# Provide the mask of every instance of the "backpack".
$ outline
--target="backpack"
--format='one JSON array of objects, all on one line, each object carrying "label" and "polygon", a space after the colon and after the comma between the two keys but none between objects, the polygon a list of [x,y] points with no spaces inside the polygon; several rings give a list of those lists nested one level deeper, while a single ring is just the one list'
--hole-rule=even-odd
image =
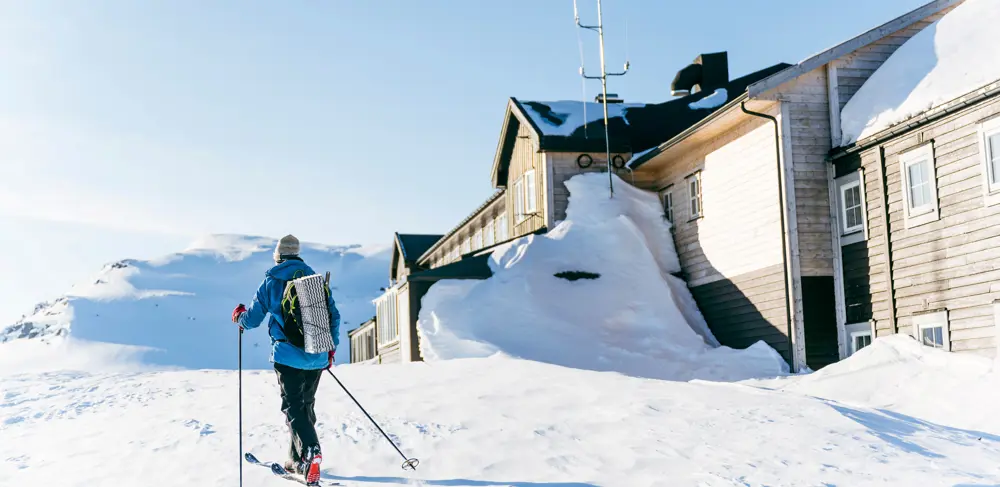
[{"label": "backpack", "polygon": [[282,330],[288,343],[308,353],[324,353],[334,349],[333,339],[330,331],[332,316],[328,302],[331,292],[329,286],[329,272],[324,280],[322,276],[315,274],[306,277],[300,269],[293,276],[292,280],[286,281],[281,304]]}]

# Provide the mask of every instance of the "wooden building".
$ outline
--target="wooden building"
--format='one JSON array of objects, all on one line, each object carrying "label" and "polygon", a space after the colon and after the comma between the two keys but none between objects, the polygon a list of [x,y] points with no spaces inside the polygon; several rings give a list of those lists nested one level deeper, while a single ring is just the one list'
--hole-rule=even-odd
[{"label": "wooden building", "polygon": [[850,353],[871,342],[872,337],[898,333],[910,334],[929,347],[996,356],[1000,301],[1000,80],[993,81],[833,151],[830,186],[833,227],[839,311],[843,316],[844,353]]},{"label": "wooden building", "polygon": [[[630,161],[636,186],[660,192],[668,219],[674,222],[675,239],[686,281],[713,332],[722,344],[742,348],[762,339],[785,356],[794,369],[819,368],[846,356],[844,314],[837,304],[837,255],[834,251],[827,163],[831,149],[840,143],[839,110],[875,70],[905,41],[950,11],[960,0],[937,0],[792,66],[785,66],[762,79],[728,86],[728,101],[699,122]],[[703,76],[685,80],[678,74],[679,91],[704,83],[717,90],[718,83]],[[702,68],[690,72],[714,72],[704,67],[706,59],[697,59]]]},{"label": "wooden building", "polygon": [[376,319],[372,318],[361,325],[357,328],[348,332],[348,336],[350,344],[350,363],[360,363],[374,361],[377,357]]}]

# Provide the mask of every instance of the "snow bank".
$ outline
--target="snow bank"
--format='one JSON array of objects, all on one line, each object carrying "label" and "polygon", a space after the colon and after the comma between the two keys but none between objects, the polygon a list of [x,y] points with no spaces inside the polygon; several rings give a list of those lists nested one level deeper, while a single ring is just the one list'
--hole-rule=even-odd
[{"label": "snow bank", "polygon": [[[496,249],[490,259],[495,276],[483,281],[443,281],[435,284],[424,298],[418,322],[422,355],[427,361],[487,356],[498,353],[585,369],[618,371],[629,375],[680,380],[694,379],[733,380],[757,376],[773,376],[787,372],[786,364],[775,351],[761,341],[746,351],[712,347],[716,343],[684,283],[670,274],[680,270],[677,254],[657,197],[616,179],[615,199],[608,199],[606,174],[584,174],[566,182],[571,194],[566,219],[545,235],[528,236]],[[600,275],[595,279],[565,280],[554,274],[577,271]]]},{"label": "snow bank", "polygon": [[844,145],[872,135],[936,106],[959,97],[1000,79],[1000,4],[1000,0],[968,0],[941,19],[923,30],[903,44],[864,84],[843,109],[841,118]]},{"label": "snow bank", "polygon": [[701,109],[712,109],[717,108],[725,104],[728,99],[728,92],[724,87],[716,90],[711,94],[697,101],[693,102],[688,105],[690,109],[694,110]]},{"label": "snow bank", "polygon": [[[537,102],[526,101],[521,103],[527,114],[545,135],[562,136],[570,136],[578,129],[588,124],[604,120],[603,103],[575,101]],[[624,117],[625,109],[644,106],[643,104],[607,103],[609,120],[620,116],[627,123]]]},{"label": "snow bank", "polygon": [[752,384],[877,408],[886,408],[946,425],[1000,434],[1000,419],[996,413],[1000,400],[1000,378],[993,360],[979,356],[951,353],[924,346],[908,335],[896,335],[878,339],[846,360],[831,365],[811,374],[770,381],[751,381]]},{"label": "snow bank", "polygon": [[[455,487],[553,487],[978,486],[1000,485],[1000,438],[950,428],[898,413],[843,405],[794,394],[761,390],[737,384],[655,381],[561,367],[530,361],[498,357],[430,363],[338,367],[333,371],[405,453],[423,461],[416,472],[400,471],[400,457],[358,408],[328,376],[321,381],[316,400],[317,430],[327,459],[322,466],[324,480],[354,487],[450,486]],[[237,379],[235,371],[175,371],[110,375],[73,372],[0,376],[0,486],[112,487],[140,485],[144,487],[231,487],[238,485],[237,442]],[[274,372],[254,371],[243,374],[243,446],[263,460],[284,460],[288,442]],[[244,487],[296,487],[261,468],[244,466]],[[127,468],[114,468],[119,458],[127,458]]]},{"label": "snow bank", "polygon": [[[236,368],[238,334],[230,319],[231,310],[238,303],[248,303],[273,262],[274,239],[233,235],[214,235],[199,240],[181,252],[150,260],[125,260],[107,265],[92,278],[73,287],[63,297],[37,307],[32,313],[0,332],[0,356],[10,352],[9,346],[25,338],[43,343],[37,353],[47,356],[46,342],[51,349],[82,354],[73,364],[83,364],[91,357],[124,354],[149,366],[196,368]],[[318,272],[330,271],[332,290],[342,315],[341,338],[342,351],[349,343],[346,332],[373,315],[371,300],[379,294],[389,262],[388,248],[376,249],[353,246],[341,247],[302,243],[302,257]],[[248,368],[269,368],[269,336],[261,327],[243,335],[244,366]],[[64,362],[41,358],[38,363],[58,368]],[[337,360],[349,361],[349,353],[340,353]],[[113,350],[100,344],[128,347]],[[68,345],[63,339],[68,336],[74,338]]]}]

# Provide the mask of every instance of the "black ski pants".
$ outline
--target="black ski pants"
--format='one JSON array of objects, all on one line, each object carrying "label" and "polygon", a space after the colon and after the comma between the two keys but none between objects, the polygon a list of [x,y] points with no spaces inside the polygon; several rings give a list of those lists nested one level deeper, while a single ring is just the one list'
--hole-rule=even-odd
[{"label": "black ski pants", "polygon": [[315,407],[315,397],[323,370],[302,370],[275,363],[274,367],[276,372],[281,391],[281,409],[285,415],[291,438],[289,453],[291,460],[300,461],[305,448],[312,446],[319,446],[318,436],[315,427],[316,422]]}]

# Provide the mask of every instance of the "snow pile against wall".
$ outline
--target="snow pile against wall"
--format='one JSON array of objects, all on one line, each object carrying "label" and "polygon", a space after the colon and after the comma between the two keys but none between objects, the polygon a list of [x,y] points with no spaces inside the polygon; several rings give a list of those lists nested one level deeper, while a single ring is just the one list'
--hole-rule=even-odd
[{"label": "snow pile against wall", "polygon": [[949,426],[1000,433],[1000,417],[995,413],[1000,402],[1000,378],[994,360],[974,355],[950,353],[924,346],[908,335],[894,335],[878,339],[846,360],[831,365],[812,374],[769,381],[750,381],[751,384],[876,408],[887,408]]},{"label": "snow pile against wall", "polygon": [[848,144],[872,135],[936,106],[964,95],[1000,79],[1000,4],[1000,0],[968,0],[952,11],[905,42],[863,85],[842,111],[843,142]]},{"label": "snow pile against wall", "polygon": [[[424,360],[482,357],[498,353],[578,368],[619,372],[636,376],[683,380],[693,379],[734,380],[757,376],[773,376],[786,372],[788,367],[776,352],[761,341],[745,351],[717,346],[684,282],[670,274],[681,270],[668,225],[656,196],[633,187],[616,178],[614,199],[608,199],[607,174],[582,174],[566,182],[571,194],[566,219],[545,235],[528,236],[496,249],[491,257],[494,276],[484,281],[443,281],[435,284],[424,298],[418,324]],[[597,279],[564,280],[554,274],[573,271],[598,274]]]},{"label": "snow pile against wall", "polygon": [[[88,356],[125,354],[150,366],[197,368],[236,368],[238,330],[230,319],[231,309],[239,303],[249,304],[267,269],[274,265],[272,255],[275,239],[229,235],[216,235],[198,241],[185,251],[150,260],[125,260],[108,265],[90,280],[75,286],[64,296],[50,303],[40,305],[28,316],[0,332],[0,342],[36,341],[52,345],[51,350],[77,351],[86,348]],[[301,256],[318,272],[330,271],[332,291],[342,315],[341,348],[348,347],[347,331],[372,316],[371,301],[384,283],[389,251],[349,246],[337,247],[303,243]],[[269,368],[270,343],[266,328],[259,328],[243,334],[244,366],[250,368]],[[129,347],[124,350],[112,351],[111,344]],[[348,353],[341,353],[337,360],[349,361]],[[48,349],[38,348],[37,353],[44,355]],[[21,349],[37,345],[18,345]],[[71,336],[71,343],[62,343]]]}]

